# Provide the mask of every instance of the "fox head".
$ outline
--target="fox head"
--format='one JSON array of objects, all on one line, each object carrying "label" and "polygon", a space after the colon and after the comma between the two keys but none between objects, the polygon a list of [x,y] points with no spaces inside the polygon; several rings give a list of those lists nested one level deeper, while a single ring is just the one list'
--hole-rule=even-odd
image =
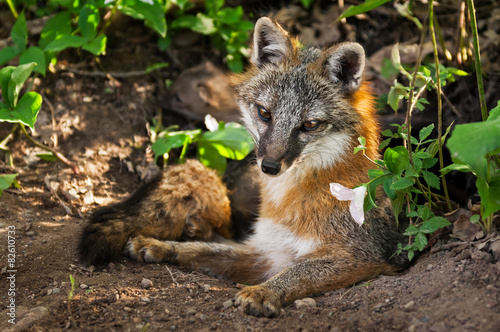
[{"label": "fox head", "polygon": [[263,172],[271,176],[278,176],[295,167],[322,169],[338,162],[348,154],[352,154],[353,147],[360,135],[366,136],[364,122],[363,117],[373,118],[371,103],[373,98],[368,92],[359,93],[362,88],[362,74],[365,62],[364,49],[357,43],[345,42],[324,49],[308,46],[303,47],[279,25],[266,17],[258,19],[255,28],[249,68],[244,74],[233,76],[232,81],[237,97],[244,123],[255,140],[257,161]]}]

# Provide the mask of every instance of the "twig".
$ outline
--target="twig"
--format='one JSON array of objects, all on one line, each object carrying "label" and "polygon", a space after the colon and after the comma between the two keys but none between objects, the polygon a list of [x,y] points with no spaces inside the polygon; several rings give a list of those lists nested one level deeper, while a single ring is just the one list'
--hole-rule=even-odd
[{"label": "twig", "polygon": [[171,277],[173,282],[177,285],[179,285],[173,275],[171,271],[168,267],[169,266],[165,266]]},{"label": "twig", "polygon": [[51,113],[52,127],[54,131],[52,138],[53,140],[54,147],[57,147],[58,143],[58,137],[56,132],[55,132],[57,128],[56,129],[57,124],[55,118],[55,113],[54,108],[52,104],[48,98],[47,98],[42,94],[43,101],[47,104],[49,108]]},{"label": "twig", "polygon": [[96,77],[108,77],[108,75],[110,75],[115,78],[126,78],[142,76],[147,75],[151,72],[147,70],[138,71],[122,72],[112,72],[90,71],[86,71],[75,69],[69,68],[65,68],[64,71],[70,72],[78,75]]},{"label": "twig", "polygon": [[66,158],[66,157],[56,150],[41,143],[35,140],[28,134],[24,125],[20,125],[21,128],[24,134],[28,139],[30,142],[36,146],[52,153],[60,160],[73,170],[73,171],[76,175],[80,173],[77,166],[71,161]]},{"label": "twig", "polygon": [[47,176],[44,179],[44,181],[51,194],[55,196],[58,200],[60,204],[64,209],[68,215],[72,215],[71,209],[65,204],[64,203],[59,196],[53,189],[50,184],[50,182]]}]

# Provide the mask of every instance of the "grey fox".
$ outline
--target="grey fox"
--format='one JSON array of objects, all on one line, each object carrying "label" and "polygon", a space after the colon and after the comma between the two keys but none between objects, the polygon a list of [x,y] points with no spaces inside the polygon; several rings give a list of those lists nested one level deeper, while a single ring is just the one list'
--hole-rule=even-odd
[{"label": "grey fox", "polygon": [[235,304],[242,307],[244,312],[254,315],[274,316],[279,314],[283,304],[313,294],[344,287],[383,274],[393,274],[405,266],[407,260],[401,256],[392,257],[402,236],[393,218],[389,200],[381,196],[376,200],[379,207],[366,213],[364,225],[358,226],[350,215],[348,202],[336,200],[329,191],[329,184],[334,182],[350,188],[368,180],[367,172],[372,166],[364,155],[352,153],[360,135],[366,138],[366,155],[375,160],[378,156],[378,128],[373,107],[374,99],[367,84],[362,81],[365,58],[364,49],[358,43],[346,42],[322,49],[310,46],[303,47],[278,24],[265,17],[258,20],[255,27],[250,67],[245,73],[231,77],[244,122],[255,142],[257,163],[261,170],[261,209],[252,234],[244,243],[226,243],[161,241],[148,237],[140,236],[130,239],[128,246],[129,255],[140,261],[173,263],[225,277],[236,282],[254,284],[245,288],[236,295]]}]

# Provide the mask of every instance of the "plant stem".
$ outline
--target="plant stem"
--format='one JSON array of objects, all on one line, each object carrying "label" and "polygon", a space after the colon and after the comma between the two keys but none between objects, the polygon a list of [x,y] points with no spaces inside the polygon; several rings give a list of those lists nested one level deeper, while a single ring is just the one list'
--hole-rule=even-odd
[{"label": "plant stem", "polygon": [[[438,137],[439,157],[440,169],[444,168],[442,141],[442,107],[441,84],[439,66],[439,61],[437,45],[434,26],[434,19],[433,0],[429,0],[429,28],[432,40],[434,57],[436,72],[437,97],[438,105]],[[442,176],[443,189],[445,196],[448,209],[451,213],[452,209],[447,186],[445,176]]]},{"label": "plant stem", "polygon": [[75,174],[79,174],[79,171],[77,166],[63,155],[59,152],[54,149],[43,144],[33,139],[28,133],[24,125],[20,124],[21,130],[31,143],[38,147],[43,149],[52,153],[59,159],[69,167],[72,169]]},{"label": "plant stem", "polygon": [[476,21],[475,10],[473,0],[467,0],[467,4],[470,17],[471,25],[471,30],[473,37],[473,43],[475,58],[475,65],[480,103],[482,118],[484,122],[488,117],[488,115],[486,103],[483,83],[482,74],[481,60],[480,51]]},{"label": "plant stem", "polygon": [[17,19],[19,15],[12,1],[13,0],[6,0],[7,3],[9,7],[11,12],[16,19]]},{"label": "plant stem", "polygon": [[122,0],[117,0],[113,6],[110,13],[109,17],[99,33],[100,34],[104,34],[106,30],[109,26],[111,23],[111,21],[116,12],[117,8],[119,5],[121,1]]}]

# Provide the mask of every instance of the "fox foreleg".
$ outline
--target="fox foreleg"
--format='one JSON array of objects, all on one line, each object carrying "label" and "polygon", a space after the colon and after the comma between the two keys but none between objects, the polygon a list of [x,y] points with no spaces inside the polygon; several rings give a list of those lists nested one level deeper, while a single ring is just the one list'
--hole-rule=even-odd
[{"label": "fox foreleg", "polygon": [[394,268],[388,264],[378,264],[352,261],[330,257],[315,259],[308,259],[287,268],[259,285],[246,287],[235,296],[235,305],[240,306],[245,313],[253,315],[270,317],[279,315],[283,304],[318,293],[350,286],[358,282],[372,278],[384,271],[389,273]]}]

